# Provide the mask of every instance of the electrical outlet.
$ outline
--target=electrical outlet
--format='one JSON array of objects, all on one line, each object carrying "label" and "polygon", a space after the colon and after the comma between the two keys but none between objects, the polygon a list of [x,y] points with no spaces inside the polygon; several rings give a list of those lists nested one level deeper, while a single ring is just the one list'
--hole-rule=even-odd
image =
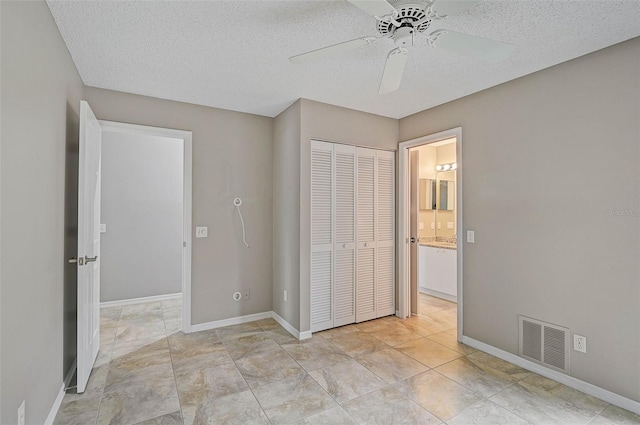
[{"label": "electrical outlet", "polygon": [[250,290],[248,289],[244,290],[243,290],[242,294],[242,298],[244,301],[248,301],[250,298]]},{"label": "electrical outlet", "polygon": [[283,299],[286,303],[287,299],[287,290],[284,290],[283,293]]},{"label": "electrical outlet", "polygon": [[196,238],[204,238],[208,237],[208,227],[196,227]]},{"label": "electrical outlet", "polygon": [[574,345],[573,349],[579,352],[586,353],[587,344],[587,340],[585,336],[574,334]]},{"label": "electrical outlet", "polygon": [[107,229],[106,224],[100,224],[100,233],[106,233]]},{"label": "electrical outlet", "polygon": [[26,401],[24,399],[19,406],[18,409],[18,425],[25,425],[25,405]]}]

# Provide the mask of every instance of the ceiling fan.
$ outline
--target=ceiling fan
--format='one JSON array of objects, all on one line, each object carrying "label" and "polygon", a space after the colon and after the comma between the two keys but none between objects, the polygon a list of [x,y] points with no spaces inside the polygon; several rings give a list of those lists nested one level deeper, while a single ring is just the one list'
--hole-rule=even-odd
[{"label": "ceiling fan", "polygon": [[480,1],[472,0],[346,0],[376,18],[378,35],[362,37],[297,55],[289,58],[291,63],[300,64],[316,61],[360,46],[369,45],[381,39],[392,39],[396,47],[389,52],[379,88],[379,94],[389,93],[399,89],[408,53],[407,47],[413,46],[416,36],[425,37],[430,46],[469,56],[472,56],[491,61],[496,61],[506,58],[514,48],[512,44],[444,29],[439,29],[426,34],[432,23],[473,8]]}]

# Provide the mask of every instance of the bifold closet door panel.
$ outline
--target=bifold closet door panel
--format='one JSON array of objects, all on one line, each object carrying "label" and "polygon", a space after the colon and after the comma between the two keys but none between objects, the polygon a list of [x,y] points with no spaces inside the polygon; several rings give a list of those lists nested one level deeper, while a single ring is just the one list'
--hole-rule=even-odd
[{"label": "bifold closet door panel", "polygon": [[357,208],[356,212],[357,232],[356,255],[356,323],[376,318],[376,290],[375,255],[376,241],[375,237],[376,219],[376,150],[363,148],[356,148],[356,190]]},{"label": "bifold closet door panel", "polygon": [[393,152],[377,151],[376,181],[376,302],[376,316],[381,317],[395,314],[395,206],[395,156]]},{"label": "bifold closet door panel", "polygon": [[334,196],[333,183],[334,157],[333,145],[324,142],[312,141],[311,148],[311,283],[311,328],[312,332],[333,328],[333,270],[334,266],[333,249],[334,240],[333,221]]},{"label": "bifold closet door panel", "polygon": [[334,233],[335,237],[334,252],[334,322],[335,327],[355,322],[355,246],[356,224],[355,185],[356,147],[336,144],[334,148],[335,163],[333,180],[335,197],[334,212]]}]

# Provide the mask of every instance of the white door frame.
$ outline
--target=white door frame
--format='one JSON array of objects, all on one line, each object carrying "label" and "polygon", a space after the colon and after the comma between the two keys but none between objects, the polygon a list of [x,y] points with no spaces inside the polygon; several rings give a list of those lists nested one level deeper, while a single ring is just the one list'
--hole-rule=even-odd
[{"label": "white door frame", "polygon": [[117,122],[100,120],[103,131],[140,135],[168,137],[183,140],[183,217],[183,249],[182,272],[182,329],[183,333],[190,333],[192,328],[191,317],[191,263],[192,241],[191,229],[192,223],[192,132],[188,131],[146,126]]},{"label": "white door frame", "polygon": [[398,256],[398,277],[399,281],[398,292],[398,316],[403,318],[410,317],[410,289],[409,264],[410,256],[409,252],[410,224],[409,209],[408,205],[410,185],[409,166],[409,149],[414,147],[433,143],[456,137],[456,161],[458,165],[456,172],[456,180],[457,184],[456,193],[457,221],[456,226],[457,242],[457,337],[460,342],[463,334],[463,239],[464,228],[463,223],[463,186],[462,171],[464,167],[462,161],[462,128],[458,127],[448,130],[399,143],[398,155],[399,159],[399,169],[398,173],[399,187],[398,236],[397,240]]}]

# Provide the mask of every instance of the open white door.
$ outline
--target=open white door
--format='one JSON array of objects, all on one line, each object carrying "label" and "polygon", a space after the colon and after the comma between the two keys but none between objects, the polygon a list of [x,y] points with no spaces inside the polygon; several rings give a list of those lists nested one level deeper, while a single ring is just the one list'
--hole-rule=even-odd
[{"label": "open white door", "polygon": [[81,100],[80,112],[78,199],[78,241],[77,264],[78,304],[77,319],[78,327],[77,338],[77,393],[85,392],[87,383],[98,353],[100,340],[100,257],[100,195],[101,173],[101,126],[87,102]]}]

